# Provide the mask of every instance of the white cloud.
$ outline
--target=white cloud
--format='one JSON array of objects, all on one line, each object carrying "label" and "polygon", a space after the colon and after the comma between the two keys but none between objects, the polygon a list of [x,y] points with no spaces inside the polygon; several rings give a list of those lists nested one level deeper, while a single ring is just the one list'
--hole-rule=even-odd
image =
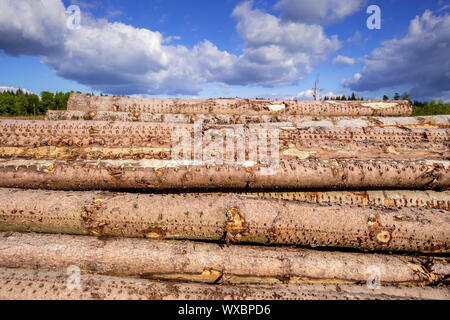
[{"label": "white cloud", "polygon": [[351,43],[360,41],[362,39],[362,35],[360,31],[356,31],[353,36],[352,36],[346,40],[346,42]]},{"label": "white cloud", "polygon": [[[313,100],[314,98],[313,93],[315,92],[311,89],[309,90],[302,91],[297,94],[297,98],[300,100]],[[319,93],[319,96],[321,99],[325,97],[333,98],[335,97],[342,96],[342,94],[335,94],[331,91],[325,94]]]},{"label": "white cloud", "polygon": [[10,92],[15,93],[19,90],[26,94],[32,94],[34,93],[24,88],[18,88],[7,86],[0,86],[0,92]]},{"label": "white cloud", "polygon": [[181,45],[169,45],[177,37],[165,37],[159,32],[135,27],[118,22],[113,23],[103,19],[94,19],[82,11],[81,28],[73,30],[66,27],[65,7],[60,0],[24,0],[20,1],[2,0],[0,4],[0,50],[11,55],[34,55],[41,56],[41,61],[52,68],[59,76],[90,86],[93,90],[116,94],[197,94],[201,89],[201,85],[207,83],[219,83],[227,85],[248,85],[277,86],[293,83],[305,77],[320,63],[326,60],[330,54],[336,51],[341,45],[336,36],[327,37],[321,26],[292,22],[281,23],[280,18],[252,8],[251,3],[246,2],[237,6],[232,14],[237,21],[237,31],[244,41],[243,53],[239,56],[221,50],[210,41],[203,41],[190,49]]},{"label": "white cloud", "polygon": [[353,84],[357,83],[358,81],[361,77],[362,76],[361,73],[355,73],[351,78],[347,78],[342,80],[341,83],[342,86],[345,87],[349,87],[351,88]]},{"label": "white cloud", "polygon": [[313,98],[313,93],[314,93],[312,89],[308,90],[302,91],[297,94],[297,98],[302,99],[308,100],[312,100]]},{"label": "white cloud", "polygon": [[0,49],[4,50],[6,54],[13,55],[38,55],[45,54],[52,51],[59,51],[64,40],[65,24],[65,8],[62,2],[54,0],[28,1],[1,0],[0,3]]},{"label": "white cloud", "polygon": [[324,97],[333,98],[340,97],[344,95],[342,94],[334,94],[334,93],[330,91],[330,92],[327,93],[323,95]]},{"label": "white cloud", "polygon": [[450,15],[436,15],[427,10],[420,17],[416,16],[410,23],[406,36],[400,39],[393,39],[385,41],[362,60],[364,64],[362,71],[355,77],[341,81],[343,86],[356,91],[369,91],[398,86],[410,86],[413,98],[421,99],[435,97],[442,97],[446,100],[450,99],[450,61],[449,57],[450,47]]},{"label": "white cloud", "polygon": [[336,36],[327,37],[321,26],[290,22],[283,24],[279,18],[256,9],[252,9],[251,2],[246,2],[237,6],[233,12],[233,16],[238,20],[237,29],[238,33],[245,41],[243,53],[239,58],[234,79],[229,79],[230,83],[237,84],[243,81],[249,83],[270,86],[282,85],[305,77],[320,63],[326,60],[329,55],[339,49],[341,45]]},{"label": "white cloud", "polygon": [[292,21],[306,23],[334,23],[342,20],[346,17],[353,14],[361,9],[367,2],[367,0],[315,0],[311,1],[291,0],[281,0],[276,3],[275,8],[282,11],[281,18],[285,21]]},{"label": "white cloud", "polygon": [[350,57],[339,55],[332,60],[332,64],[335,65],[341,66],[352,65],[355,63],[355,59]]}]

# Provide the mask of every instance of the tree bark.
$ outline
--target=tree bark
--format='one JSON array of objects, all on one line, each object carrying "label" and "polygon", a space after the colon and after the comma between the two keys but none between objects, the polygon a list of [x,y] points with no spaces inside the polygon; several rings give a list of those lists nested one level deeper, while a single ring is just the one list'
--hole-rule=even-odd
[{"label": "tree bark", "polygon": [[134,161],[122,160],[23,160],[0,160],[0,187],[63,190],[138,190],[235,189],[326,189],[330,190],[373,189],[448,189],[450,185],[450,161],[414,160],[397,161],[385,160],[297,160],[281,161],[279,167],[268,174],[262,171],[270,166],[255,164],[244,164],[232,166],[224,165],[184,165],[178,162],[146,160]]},{"label": "tree bark", "polygon": [[[448,129],[373,128],[323,127],[311,127],[305,128],[275,124],[250,126],[240,125],[218,125],[198,126],[190,124],[128,123],[124,122],[114,123],[94,121],[28,121],[0,120],[0,158],[75,159],[156,159],[163,160],[178,159],[206,161],[211,160],[215,163],[226,162],[231,165],[239,161],[249,160],[262,162],[262,153],[281,159],[389,159],[397,160],[418,159],[450,159]],[[195,152],[199,152],[200,158],[195,156]]]},{"label": "tree bark", "polygon": [[[80,121],[13,120],[0,119],[1,145],[6,146],[27,146],[36,144],[45,145],[60,145],[67,146],[80,144],[85,146],[95,144],[99,145],[118,146],[143,145],[147,145],[162,141],[169,142],[174,131],[182,131],[189,135],[199,131],[204,135],[209,130],[216,130],[220,131],[231,130],[235,133],[241,133],[245,136],[255,133],[248,129],[253,129],[257,133],[277,130],[281,141],[302,142],[306,144],[305,140],[328,142],[333,139],[342,143],[347,142],[364,141],[371,142],[436,143],[446,144],[447,149],[450,139],[447,129],[421,127],[417,128],[408,128],[401,125],[390,125],[375,127],[357,126],[358,120],[354,119],[346,126],[326,123],[322,126],[298,123],[263,123],[250,126],[236,124],[224,125],[209,124],[203,125],[199,122],[200,127],[196,128],[193,123],[154,123],[132,122]],[[104,139],[103,144],[91,139]]]},{"label": "tree bark", "polygon": [[201,99],[140,98],[91,96],[73,93],[68,100],[67,109],[87,112],[92,111],[110,111],[159,113],[220,114],[243,114],[252,115],[275,114],[290,114],[320,116],[339,116],[343,115],[354,116],[407,116],[412,114],[412,105],[407,101],[292,101],[254,100],[234,98]]},{"label": "tree bark", "polygon": [[[280,199],[294,201],[323,204],[336,204],[347,205],[368,206],[389,207],[391,208],[404,207],[436,209],[450,210],[450,191],[446,191],[438,192],[430,190],[425,191],[417,190],[369,190],[365,191],[324,191],[302,192],[293,191],[279,192],[241,192],[236,194],[247,196],[255,196],[263,198],[276,199]],[[213,194],[220,195],[220,193],[183,193],[186,195],[204,195]]]},{"label": "tree bark", "polygon": [[427,116],[415,117],[358,117],[342,116],[328,117],[293,115],[239,115],[217,114],[158,114],[141,112],[137,112],[93,111],[89,112],[72,110],[73,111],[48,110],[46,116],[47,120],[84,120],[107,121],[140,122],[165,123],[192,123],[196,121],[200,121],[204,124],[246,124],[269,123],[293,123],[300,127],[392,127],[419,128],[450,128],[450,115],[444,115]]},{"label": "tree bark", "polygon": [[140,277],[157,280],[172,280],[214,283],[304,283],[349,284],[364,283],[374,277],[382,284],[417,285],[448,285],[450,266],[447,258],[420,257],[342,252],[332,252],[304,249],[243,246],[226,246],[210,243],[122,238],[114,238],[23,233],[0,233],[0,266],[10,268],[38,269],[65,272],[69,266],[74,265],[82,270],[106,275]]},{"label": "tree bark", "polygon": [[133,300],[320,300],[324,299],[331,300],[414,300],[420,299],[449,300],[450,296],[448,288],[381,286],[378,290],[370,289],[365,285],[292,284],[280,285],[213,285],[207,284],[154,281],[144,279],[115,277],[99,275],[81,274],[79,288],[72,288],[70,280],[70,274],[50,271],[0,268],[0,300]]},{"label": "tree bark", "polygon": [[411,208],[399,208],[395,210],[375,207],[362,207],[342,205],[320,205],[274,199],[265,199],[251,196],[223,195],[199,196],[113,193],[101,192],[76,192],[0,189],[0,231],[42,232],[127,237],[144,237],[158,239],[180,239],[218,241],[233,243],[285,244],[318,247],[352,248],[367,251],[394,251],[405,252],[450,253],[449,231],[450,227],[450,216],[448,212],[440,210]]}]

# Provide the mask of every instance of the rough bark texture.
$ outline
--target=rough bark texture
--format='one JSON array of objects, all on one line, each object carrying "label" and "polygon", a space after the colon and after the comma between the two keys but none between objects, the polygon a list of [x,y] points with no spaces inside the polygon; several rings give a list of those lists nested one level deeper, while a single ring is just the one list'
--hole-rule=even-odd
[{"label": "rough bark texture", "polygon": [[[1,145],[6,146],[28,146],[37,144],[44,145],[59,145],[63,146],[78,145],[88,146],[94,144],[112,146],[122,146],[126,147],[142,145],[148,146],[158,141],[159,145],[170,142],[174,130],[181,130],[192,135],[195,129],[194,124],[178,123],[148,123],[126,122],[88,121],[55,121],[33,120],[8,120],[0,119]],[[278,130],[280,139],[293,142],[306,143],[306,141],[318,141],[337,140],[343,144],[361,141],[373,142],[421,143],[437,143],[443,144],[448,148],[450,138],[448,129],[423,128],[387,127],[327,126],[311,126],[302,124],[286,123],[270,123],[268,124],[256,124],[250,127],[259,133],[263,130]],[[207,130],[217,130],[221,132],[228,129],[246,135],[252,134],[246,125],[212,125],[202,125],[201,129],[203,136]],[[89,141],[95,138],[99,141]],[[99,142],[103,137],[103,143]]]},{"label": "rough bark texture", "polygon": [[[450,191],[444,191],[440,192],[429,190],[424,191],[416,190],[369,190],[367,191],[325,191],[303,192],[292,191],[278,192],[247,192],[231,193],[246,196],[252,196],[273,199],[279,199],[312,203],[325,204],[357,205],[358,206],[373,206],[394,208],[401,207],[406,207],[421,208],[450,210]],[[217,193],[177,193],[181,195],[203,196],[216,195],[221,195],[225,193],[215,192]]]},{"label": "rough bark texture", "polygon": [[446,115],[411,117],[357,117],[359,118],[345,116],[327,117],[292,115],[263,115],[257,116],[241,115],[207,114],[158,114],[133,112],[125,112],[103,111],[93,112],[57,110],[48,110],[46,116],[48,120],[82,120],[140,122],[173,123],[192,123],[196,121],[200,121],[204,124],[246,124],[269,123],[294,123],[300,127],[331,127],[335,126],[340,127],[395,127],[400,126],[410,128],[450,128],[450,116]]},{"label": "rough bark texture", "polygon": [[446,287],[439,288],[423,287],[408,287],[382,286],[378,289],[370,289],[365,285],[288,284],[268,285],[216,285],[189,283],[181,283],[154,281],[143,279],[113,277],[109,276],[85,274],[80,275],[80,288],[73,288],[69,278],[70,274],[50,271],[0,268],[0,300],[8,299],[31,300],[131,300],[256,300],[315,300],[319,299],[340,300],[393,300],[397,299],[408,300],[424,299],[443,300],[450,300],[450,290]]},{"label": "rough bark texture", "polygon": [[[0,124],[0,158],[71,159],[154,159],[162,160],[179,159],[193,160],[197,151],[201,160],[211,160],[216,163],[225,162],[232,164],[239,161],[254,160],[261,162],[261,152],[268,148],[268,153],[278,150],[278,159],[371,159],[386,158],[398,160],[407,159],[450,159],[450,137],[447,129],[371,128],[325,127],[309,127],[305,128],[286,124],[271,124],[267,127],[260,125],[249,127],[242,125],[211,125],[197,128],[190,124],[127,123],[121,122],[117,123],[77,121],[20,121],[2,120]],[[252,150],[259,153],[259,158],[250,157]],[[273,139],[278,139],[273,145],[269,144]]]},{"label": "rough bark texture", "polygon": [[76,192],[0,189],[0,231],[40,232],[129,237],[144,237],[156,239],[180,239],[225,241],[229,244],[239,242],[269,244],[285,244],[318,247],[345,247],[365,250],[437,253],[450,253],[450,212],[441,210],[410,208],[387,209],[341,205],[321,205],[273,199],[262,199],[258,197],[230,195],[193,196],[134,194],[98,192]]},{"label": "rough bark texture", "polygon": [[274,114],[289,114],[323,116],[338,116],[342,115],[355,116],[407,116],[412,114],[412,105],[407,101],[284,101],[262,100],[252,100],[235,98],[209,99],[198,99],[142,98],[90,96],[74,93],[70,96],[67,107],[68,110],[89,111],[110,111],[159,113],[220,114],[242,114],[251,115]]},{"label": "rough bark texture", "polygon": [[279,168],[269,173],[261,170],[269,166],[252,163],[232,166],[225,165],[195,164],[185,165],[177,161],[145,160],[135,161],[127,160],[0,160],[0,187],[76,190],[98,189],[102,190],[133,189],[145,190],[190,189],[194,188],[207,189],[229,188],[236,189],[262,189],[266,188],[297,189],[383,189],[387,188],[398,189],[448,189],[450,185],[450,162],[429,160],[403,160],[399,161],[383,160],[288,160],[280,161]]},{"label": "rough bark texture", "polygon": [[358,253],[331,252],[303,249],[244,246],[225,246],[209,243],[122,238],[100,238],[85,236],[53,235],[26,233],[0,233],[0,266],[10,268],[38,269],[65,272],[69,266],[74,265],[85,271],[108,275],[133,276],[150,279],[182,280],[211,283],[307,283],[346,284],[365,283],[372,273],[374,268],[379,270],[380,284],[427,285],[446,285],[450,274],[448,258],[419,257]]}]

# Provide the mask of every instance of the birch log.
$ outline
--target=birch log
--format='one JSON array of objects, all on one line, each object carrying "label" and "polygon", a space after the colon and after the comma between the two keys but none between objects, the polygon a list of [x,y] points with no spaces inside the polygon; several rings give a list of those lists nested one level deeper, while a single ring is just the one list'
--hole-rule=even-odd
[{"label": "birch log", "polygon": [[447,285],[450,272],[450,266],[447,258],[388,255],[344,252],[330,252],[304,249],[243,246],[223,246],[211,243],[123,238],[100,238],[85,236],[56,235],[25,233],[0,233],[0,267],[49,270],[65,272],[69,266],[76,266],[82,270],[106,275],[138,277],[156,280],[172,280],[214,283],[303,283],[348,284],[364,283],[374,277],[380,280],[380,284],[417,285]]},{"label": "birch log", "polygon": [[292,101],[254,100],[234,98],[201,99],[140,98],[91,96],[74,93],[68,99],[67,110],[90,111],[109,111],[158,113],[221,114],[243,114],[252,115],[275,114],[289,114],[323,116],[338,116],[342,115],[355,116],[407,116],[412,114],[412,105],[407,101]]},{"label": "birch log", "polygon": [[136,194],[97,192],[77,192],[0,189],[0,231],[23,231],[128,237],[143,237],[161,239],[183,239],[217,241],[270,244],[282,244],[321,247],[344,247],[372,251],[392,251],[438,253],[450,253],[450,213],[442,210],[407,208],[392,209],[349,206],[345,205],[321,205],[248,196],[226,195],[197,196]]},{"label": "birch log", "polygon": [[415,300],[419,299],[450,300],[450,294],[448,288],[382,286],[377,289],[371,289],[364,285],[291,284],[264,285],[218,285],[154,281],[145,279],[116,277],[87,274],[81,274],[79,286],[72,286],[70,276],[74,277],[74,274],[49,271],[0,268],[0,300],[142,300],[316,300],[320,299],[337,300]]}]

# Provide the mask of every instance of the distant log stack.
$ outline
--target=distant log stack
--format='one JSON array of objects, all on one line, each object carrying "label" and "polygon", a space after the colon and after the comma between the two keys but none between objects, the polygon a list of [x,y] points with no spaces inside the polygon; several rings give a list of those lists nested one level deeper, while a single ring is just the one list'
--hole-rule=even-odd
[{"label": "distant log stack", "polygon": [[412,105],[407,101],[296,101],[256,100],[233,98],[201,99],[142,98],[99,96],[93,96],[78,94],[71,94],[68,103],[67,110],[74,111],[96,112],[101,111],[138,112],[166,114],[216,114],[239,115],[274,115],[278,114],[312,116],[408,116],[412,114]]},{"label": "distant log stack", "polygon": [[[279,101],[230,98],[192,99],[105,97],[71,94],[67,111],[48,111],[46,121],[0,120],[0,299],[404,299],[448,299],[450,270],[450,116],[410,117],[412,109],[408,101]],[[75,266],[80,272],[82,290],[69,289],[67,269]],[[374,279],[378,281],[377,290],[371,289]]]}]

